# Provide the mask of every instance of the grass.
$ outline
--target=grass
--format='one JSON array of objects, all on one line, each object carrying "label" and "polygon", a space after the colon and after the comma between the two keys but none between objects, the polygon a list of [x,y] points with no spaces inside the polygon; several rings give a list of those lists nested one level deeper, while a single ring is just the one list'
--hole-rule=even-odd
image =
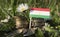
[{"label": "grass", "polygon": [[[0,20],[5,19],[7,15],[11,16],[11,20],[8,23],[3,23],[3,26],[0,28],[0,30],[8,30],[11,29],[12,26],[12,28],[15,27],[15,23],[13,19],[14,16],[16,15],[17,12],[16,12],[16,8],[18,5],[22,3],[27,3],[29,5],[29,8],[37,7],[37,8],[49,8],[50,9],[50,12],[52,17],[52,21],[50,22],[50,25],[53,25],[54,28],[56,25],[57,27],[60,26],[60,0],[0,0]],[[51,33],[54,33],[51,35],[51,37],[56,37],[56,35],[58,35],[59,33],[58,32],[60,30],[60,27],[58,29],[56,32],[51,32]],[[43,37],[43,35],[42,36],[40,36],[40,32],[39,32],[39,36],[38,37]],[[12,10],[8,11],[9,8],[12,8]],[[29,15],[29,13],[27,13],[26,15]],[[29,10],[27,12],[29,12]],[[29,18],[28,16],[27,18]],[[29,19],[26,19],[29,20]],[[57,36],[60,37],[60,36]],[[48,31],[50,33],[49,31]],[[12,20],[12,21],[11,21]],[[38,32],[38,31],[37,32]]]}]

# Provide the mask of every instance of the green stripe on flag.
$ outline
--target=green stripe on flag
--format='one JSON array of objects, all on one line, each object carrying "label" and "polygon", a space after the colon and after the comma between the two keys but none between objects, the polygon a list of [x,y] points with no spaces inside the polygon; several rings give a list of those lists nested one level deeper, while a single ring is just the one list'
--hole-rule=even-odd
[{"label": "green stripe on flag", "polygon": [[30,15],[30,17],[37,18],[41,18],[48,19],[52,18],[50,16],[38,15]]}]

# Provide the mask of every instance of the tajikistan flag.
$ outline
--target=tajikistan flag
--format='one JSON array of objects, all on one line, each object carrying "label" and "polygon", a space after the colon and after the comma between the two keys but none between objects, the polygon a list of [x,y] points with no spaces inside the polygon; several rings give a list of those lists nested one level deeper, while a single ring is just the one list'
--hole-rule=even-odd
[{"label": "tajikistan flag", "polygon": [[50,9],[48,8],[32,8],[30,11],[30,17],[39,18],[50,19]]}]

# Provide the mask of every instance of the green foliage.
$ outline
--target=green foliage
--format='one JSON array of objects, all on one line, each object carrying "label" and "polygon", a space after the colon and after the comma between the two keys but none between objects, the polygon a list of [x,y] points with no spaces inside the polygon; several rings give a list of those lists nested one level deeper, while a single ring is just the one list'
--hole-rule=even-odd
[{"label": "green foliage", "polygon": [[35,33],[35,36],[38,37],[44,37],[44,35],[41,29],[38,28]]},{"label": "green foliage", "polygon": [[[59,35],[58,35],[60,31],[60,0],[0,0],[0,20],[7,18],[5,17],[9,15],[11,18],[9,22],[7,23],[0,23],[3,24],[0,28],[0,31],[10,30],[12,30],[10,29],[15,27],[15,23],[13,19],[12,19],[15,15],[20,16],[21,15],[26,17],[29,22],[29,11],[30,10],[26,11],[26,15],[20,14],[16,12],[16,8],[19,4],[23,3],[27,3],[31,9],[32,7],[43,8],[50,8],[51,15],[52,17],[52,22],[51,20],[53,26],[54,25],[55,27],[55,24],[58,28],[58,30],[52,29],[49,27],[50,28],[46,27],[46,30],[50,33],[52,33],[51,37],[55,37],[58,36],[59,37]],[[42,32],[39,28],[37,31],[36,37],[38,34],[38,37],[44,37]],[[10,8],[13,8],[11,10],[7,10]]]},{"label": "green foliage", "polygon": [[51,26],[47,27],[45,25],[45,31],[48,31],[49,35],[48,33],[49,37],[59,37],[60,32],[59,34],[60,31],[58,30],[60,30],[58,26],[57,26],[54,28],[55,27],[51,28]]},{"label": "green foliage", "polygon": [[15,29],[15,24],[14,20],[10,19],[8,23],[2,23],[0,27],[0,31],[9,31],[10,30],[11,31],[14,27]]},{"label": "green foliage", "polygon": [[19,34],[17,35],[13,37],[24,37],[23,34]]}]

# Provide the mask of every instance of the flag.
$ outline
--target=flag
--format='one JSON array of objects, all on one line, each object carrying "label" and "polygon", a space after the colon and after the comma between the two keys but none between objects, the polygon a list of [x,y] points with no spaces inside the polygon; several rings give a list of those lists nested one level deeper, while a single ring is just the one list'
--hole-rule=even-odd
[{"label": "flag", "polygon": [[51,15],[50,17],[50,9],[48,8],[32,8],[30,11],[30,17],[39,18],[50,19]]}]

